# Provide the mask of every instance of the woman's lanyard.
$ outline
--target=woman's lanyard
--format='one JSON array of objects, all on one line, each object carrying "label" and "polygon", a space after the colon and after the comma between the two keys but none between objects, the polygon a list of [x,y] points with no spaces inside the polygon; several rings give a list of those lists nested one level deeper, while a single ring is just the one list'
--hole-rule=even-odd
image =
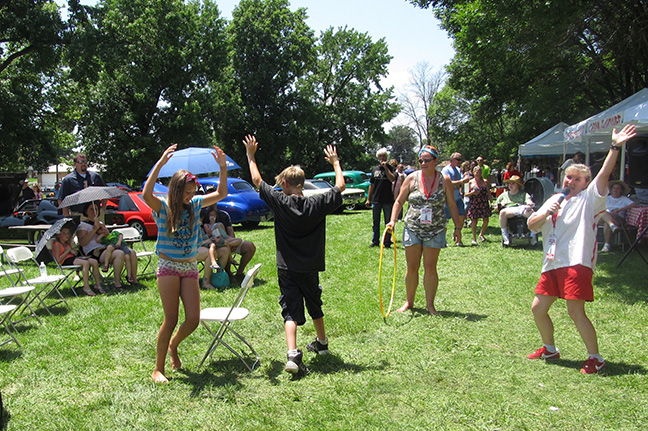
[{"label": "woman's lanyard", "polygon": [[436,182],[438,173],[437,173],[435,169],[435,174],[429,193],[428,191],[425,184],[425,180],[422,170],[421,173],[421,179],[423,192],[426,198],[426,200],[430,200],[429,199],[432,194],[432,190],[434,190],[434,186]]}]

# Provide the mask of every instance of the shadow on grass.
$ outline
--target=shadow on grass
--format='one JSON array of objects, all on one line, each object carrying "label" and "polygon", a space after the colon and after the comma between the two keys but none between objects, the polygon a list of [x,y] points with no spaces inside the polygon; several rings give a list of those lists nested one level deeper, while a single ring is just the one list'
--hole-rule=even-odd
[{"label": "shadow on grass", "polygon": [[[640,365],[630,364],[622,363],[624,362],[616,363],[607,361],[606,366],[599,374],[602,376],[611,376],[630,375],[635,374],[644,375],[648,374],[648,370],[644,367]],[[580,370],[583,364],[583,360],[576,361],[574,360],[558,359],[556,360],[547,361],[547,364],[552,365],[561,366],[567,368],[572,368],[576,370]]]},{"label": "shadow on grass", "polygon": [[[616,268],[616,265],[623,255],[619,252],[607,253],[599,256],[597,267],[594,273],[594,279],[593,283],[596,289],[600,289],[608,294],[613,295],[623,302],[631,304],[645,302],[648,295],[648,284],[644,282],[648,276],[648,267],[638,254],[634,256],[630,255],[620,268]],[[646,257],[646,252],[642,252]]]},{"label": "shadow on grass", "polygon": [[190,384],[193,388],[191,392],[191,397],[196,397],[201,396],[205,388],[230,386],[237,388],[242,386],[240,379],[242,375],[248,376],[254,378],[260,378],[261,376],[253,374],[256,372],[249,373],[241,361],[237,358],[230,358],[232,359],[208,362],[206,367],[199,373],[190,371],[184,368],[175,372],[171,377],[174,380]]},{"label": "shadow on grass", "polygon": [[21,358],[23,354],[19,347],[14,343],[9,343],[0,347],[0,362],[9,362]]},{"label": "shadow on grass", "polygon": [[[439,311],[439,316],[445,318],[461,318],[461,319],[473,322],[480,321],[488,317],[487,315],[483,315],[471,313],[465,313],[457,311],[447,311]],[[410,320],[415,317],[414,315],[430,316],[433,317],[426,308],[422,308],[414,307],[411,311],[410,316],[411,316]]]},{"label": "shadow on grass", "polygon": [[[323,375],[327,374],[348,373],[358,374],[370,370],[384,370],[388,363],[383,360],[380,365],[370,366],[360,365],[352,363],[346,362],[338,355],[330,353],[326,355],[315,355],[312,360],[304,362],[309,370],[307,374],[299,373],[291,376],[291,380],[297,380],[306,377],[310,374],[318,374]],[[285,363],[274,360],[267,374],[271,382],[275,385],[279,383],[278,376],[283,374],[287,374],[284,369]]]}]

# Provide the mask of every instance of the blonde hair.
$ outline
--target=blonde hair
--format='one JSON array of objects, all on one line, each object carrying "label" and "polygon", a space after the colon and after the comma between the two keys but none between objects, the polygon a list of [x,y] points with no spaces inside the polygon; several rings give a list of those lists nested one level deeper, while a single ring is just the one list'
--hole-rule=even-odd
[{"label": "blonde hair", "polygon": [[169,210],[168,211],[166,223],[167,236],[170,237],[172,233],[176,232],[179,226],[181,215],[184,210],[187,210],[189,217],[189,229],[192,230],[196,218],[191,206],[184,204],[184,188],[187,183],[197,184],[195,178],[187,180],[188,175],[192,175],[188,171],[184,170],[178,170],[172,177],[168,185],[168,193],[167,202]]},{"label": "blonde hair", "polygon": [[565,169],[565,176],[566,174],[567,176],[570,171],[576,171],[584,175],[588,184],[591,180],[592,176],[590,168],[586,165],[578,163],[577,164],[573,164],[569,166],[569,167]]},{"label": "blonde hair", "polygon": [[291,165],[283,170],[280,174],[275,177],[276,185],[282,186],[285,180],[290,186],[294,187],[303,186],[305,181],[305,174],[299,165]]}]

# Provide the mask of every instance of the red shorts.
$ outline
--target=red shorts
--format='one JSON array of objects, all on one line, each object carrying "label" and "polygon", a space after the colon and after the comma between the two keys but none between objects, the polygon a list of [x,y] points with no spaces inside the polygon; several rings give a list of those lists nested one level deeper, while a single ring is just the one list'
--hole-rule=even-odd
[{"label": "red shorts", "polygon": [[593,290],[592,281],[593,273],[592,269],[581,265],[560,268],[542,273],[535,290],[536,294],[551,296],[555,296],[567,300],[578,300],[593,301]]}]

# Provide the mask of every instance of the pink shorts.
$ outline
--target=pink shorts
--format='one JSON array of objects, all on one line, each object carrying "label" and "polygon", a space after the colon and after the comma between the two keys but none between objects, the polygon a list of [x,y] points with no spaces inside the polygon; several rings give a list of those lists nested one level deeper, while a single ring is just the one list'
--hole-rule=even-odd
[{"label": "pink shorts", "polygon": [[593,301],[593,290],[592,281],[593,273],[592,269],[581,265],[560,268],[542,273],[534,293],[542,295],[553,296],[568,300],[578,300]]},{"label": "pink shorts", "polygon": [[196,261],[184,262],[171,261],[167,259],[159,258],[157,272],[157,277],[168,276],[175,276],[181,278],[189,278],[199,280],[199,273]]}]

